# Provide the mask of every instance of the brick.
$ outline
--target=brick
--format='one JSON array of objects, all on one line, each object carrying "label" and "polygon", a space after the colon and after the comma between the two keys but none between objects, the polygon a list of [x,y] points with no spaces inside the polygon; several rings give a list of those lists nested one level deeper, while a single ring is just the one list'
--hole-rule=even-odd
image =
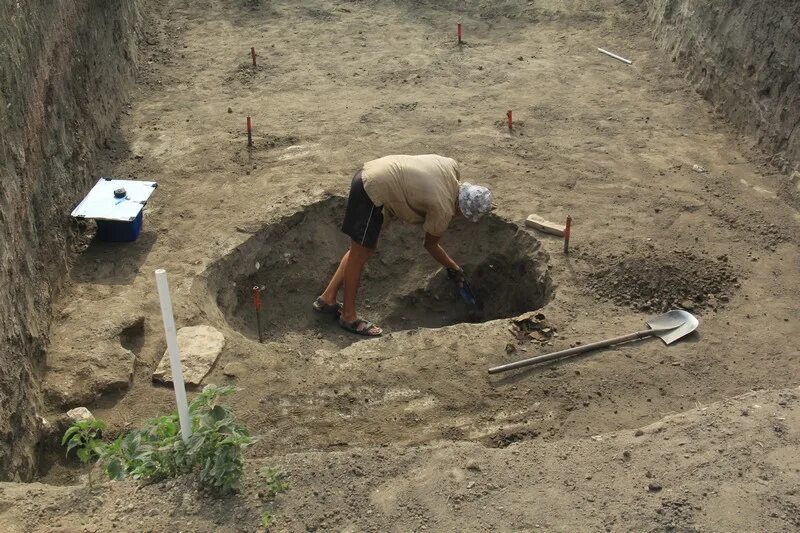
[{"label": "brick", "polygon": [[535,214],[530,214],[525,222],[526,226],[542,232],[562,237],[564,236],[564,227],[563,225],[550,222]]}]

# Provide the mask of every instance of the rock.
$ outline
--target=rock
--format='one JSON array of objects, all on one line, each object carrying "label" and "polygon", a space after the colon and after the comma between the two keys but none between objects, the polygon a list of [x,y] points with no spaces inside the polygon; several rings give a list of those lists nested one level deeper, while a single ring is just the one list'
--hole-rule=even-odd
[{"label": "rock", "polygon": [[144,334],[144,317],[131,309],[131,302],[122,297],[113,297],[106,300],[104,306],[97,306],[84,300],[77,300],[70,306],[74,308],[66,320],[55,325],[51,333],[52,342],[48,352],[48,369],[44,379],[43,389],[49,402],[58,407],[68,407],[90,403],[104,393],[128,388],[132,378],[136,355],[121,344],[124,339],[132,339]]},{"label": "rock", "polygon": [[701,165],[695,164],[692,167],[693,170],[698,173],[704,173],[708,171],[703,167]]},{"label": "rock", "polygon": [[472,460],[469,460],[465,466],[466,470],[476,471],[480,471],[481,469],[479,465],[476,461]]},{"label": "rock", "polygon": [[644,434],[643,430],[639,429],[638,429],[634,432],[634,436],[637,437],[644,435]]},{"label": "rock", "polygon": [[505,348],[505,352],[510,355],[511,354],[516,353],[517,349],[516,346],[512,343],[510,342],[506,344]]},{"label": "rock", "polygon": [[686,310],[691,311],[695,308],[695,304],[692,300],[688,299],[684,299],[680,304],[681,307]]},{"label": "rock", "polygon": [[[199,384],[208,373],[224,347],[225,339],[222,333],[210,326],[201,325],[180,328],[177,332],[177,336],[184,381],[189,384]],[[169,354],[167,349],[153,375],[154,380],[165,382],[172,382],[172,377],[169,359]]]},{"label": "rock", "polygon": [[653,482],[655,483],[652,483],[648,484],[648,490],[651,492],[658,492],[662,490],[662,486],[658,483]]},{"label": "rock", "polygon": [[237,361],[233,361],[225,365],[223,372],[224,375],[230,377],[237,377],[242,375],[247,372],[247,368],[241,363]]},{"label": "rock", "polygon": [[85,407],[77,407],[70,410],[66,413],[69,418],[76,422],[84,420],[93,420],[94,418],[93,414]]}]

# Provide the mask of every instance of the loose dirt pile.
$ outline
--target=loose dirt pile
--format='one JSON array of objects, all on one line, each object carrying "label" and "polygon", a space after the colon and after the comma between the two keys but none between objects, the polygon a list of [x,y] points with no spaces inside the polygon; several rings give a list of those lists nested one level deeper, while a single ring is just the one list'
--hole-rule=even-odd
[{"label": "loose dirt pile", "polygon": [[729,300],[731,293],[740,284],[725,254],[713,259],[690,251],[676,250],[666,253],[651,251],[643,255],[636,253],[617,255],[610,253],[605,259],[606,266],[590,276],[590,287],[596,298],[611,301],[618,305],[631,307],[640,311],[661,312],[676,307],[699,311],[709,308],[715,310]]}]

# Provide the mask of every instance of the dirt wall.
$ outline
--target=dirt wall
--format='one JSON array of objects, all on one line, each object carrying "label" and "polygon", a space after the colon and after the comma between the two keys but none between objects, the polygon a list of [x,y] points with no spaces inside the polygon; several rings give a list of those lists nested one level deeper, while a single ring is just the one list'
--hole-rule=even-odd
[{"label": "dirt wall", "polygon": [[800,159],[800,80],[797,74],[800,69],[800,3],[795,0],[760,0],[725,2],[710,2],[703,0],[648,0],[648,15],[655,25],[656,41],[671,53],[673,60],[688,70],[689,77],[700,92],[737,126],[752,136],[769,151],[776,153],[775,162],[784,171],[799,167]]},{"label": "dirt wall", "polygon": [[38,378],[44,359],[50,315],[50,304],[68,265],[75,231],[67,214],[97,177],[93,167],[94,155],[102,145],[120,109],[125,92],[131,86],[136,60],[136,32],[140,19],[138,0],[81,1],[77,0],[0,0],[0,185],[0,479],[30,479],[35,467],[34,448],[40,427],[37,414],[39,403]]}]

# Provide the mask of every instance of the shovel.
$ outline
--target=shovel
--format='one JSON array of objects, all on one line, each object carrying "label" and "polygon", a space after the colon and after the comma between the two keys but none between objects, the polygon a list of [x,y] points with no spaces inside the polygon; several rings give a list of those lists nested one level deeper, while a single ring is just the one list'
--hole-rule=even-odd
[{"label": "shovel", "polygon": [[447,274],[450,279],[455,282],[460,296],[467,305],[472,308],[480,307],[476,297],[469,283],[462,273],[461,279],[459,280],[451,269],[447,269]]},{"label": "shovel", "polygon": [[647,321],[648,329],[617,337],[552,353],[541,355],[515,362],[490,368],[487,372],[494,374],[531,365],[537,363],[559,359],[574,355],[617,344],[656,336],[660,338],[668,345],[690,333],[698,327],[699,323],[698,319],[689,312],[682,310],[672,310]]}]

